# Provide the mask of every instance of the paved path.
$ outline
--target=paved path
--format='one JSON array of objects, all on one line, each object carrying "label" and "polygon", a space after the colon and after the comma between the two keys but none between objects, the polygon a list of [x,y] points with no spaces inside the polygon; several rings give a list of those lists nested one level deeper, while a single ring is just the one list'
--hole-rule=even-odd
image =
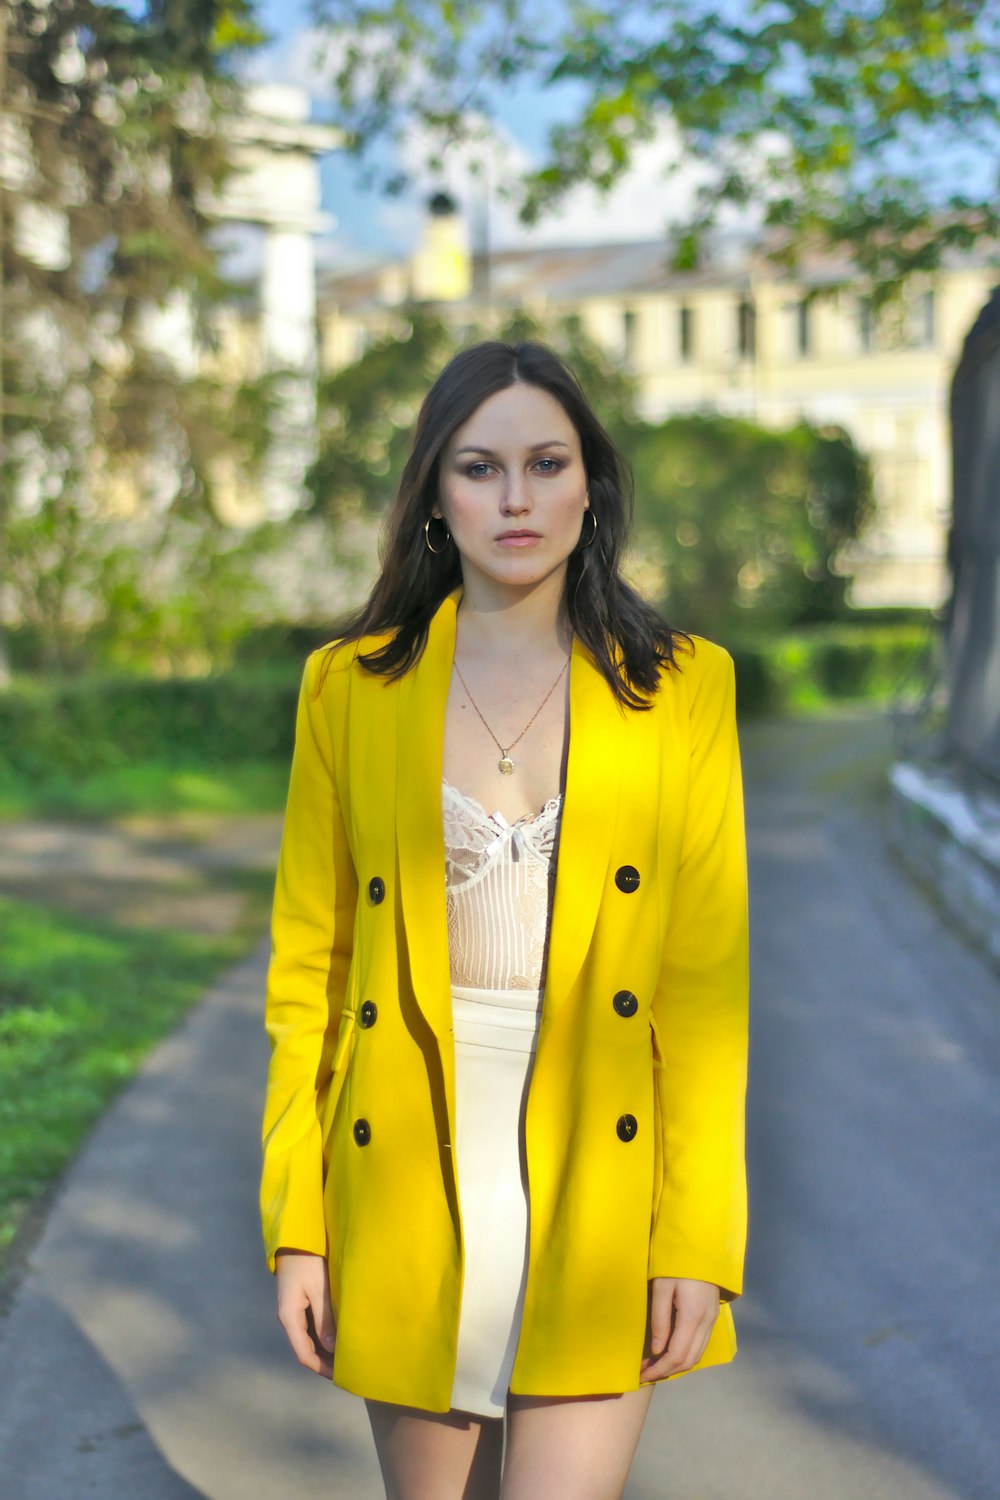
[{"label": "paved path", "polygon": [[235,872],[273,870],[275,848],[280,834],[281,816],[269,814],[235,817],[212,813],[189,813],[167,817],[133,816],[108,822],[13,820],[0,824],[0,892],[133,926],[146,927],[163,925],[200,933],[225,933],[239,920],[242,906],[241,888],[230,879]]},{"label": "paved path", "polygon": [[[752,726],[744,734],[751,834],[754,1013],[750,1131],[752,1230],[747,1293],[737,1308],[742,1353],[731,1367],[676,1382],[658,1392],[628,1490],[629,1500],[995,1500],[1000,1470],[1000,1310],[994,1263],[1000,1236],[1000,983],[885,856],[880,823],[887,734],[877,719]],[[152,1060],[91,1137],[58,1198],[14,1308],[0,1330],[0,1494],[4,1500],[271,1500],[381,1500],[361,1403],[298,1371],[284,1350],[258,1248],[256,1124],[266,1055],[259,1024],[264,948],[221,983]]]}]

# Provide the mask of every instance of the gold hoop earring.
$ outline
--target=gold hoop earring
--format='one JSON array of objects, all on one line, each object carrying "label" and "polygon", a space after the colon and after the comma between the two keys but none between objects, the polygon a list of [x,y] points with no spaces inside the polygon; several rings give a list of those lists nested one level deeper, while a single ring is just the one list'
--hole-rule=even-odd
[{"label": "gold hoop earring", "polygon": [[[596,515],[593,508],[589,507],[584,514],[590,516],[593,522],[593,527],[589,539],[580,546],[582,550],[592,545],[598,529],[598,524]],[[581,523],[581,536],[582,530],[583,523]]]},{"label": "gold hoop earring", "polygon": [[[425,522],[424,529],[425,542],[428,549],[433,555],[441,555],[447,548],[448,544],[451,540],[451,534],[444,522],[443,518],[430,516]],[[440,520],[442,525],[445,525],[445,530],[446,534],[444,544],[439,548],[434,548],[429,537],[429,527],[432,520]]]}]

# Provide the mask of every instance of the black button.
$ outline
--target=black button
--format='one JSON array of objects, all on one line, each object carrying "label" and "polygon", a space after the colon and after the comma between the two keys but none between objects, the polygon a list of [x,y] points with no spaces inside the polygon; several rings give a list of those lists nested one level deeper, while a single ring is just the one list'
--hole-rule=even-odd
[{"label": "black button", "polygon": [[619,1016],[626,1018],[634,1016],[638,1009],[638,1000],[634,993],[628,990],[622,990],[613,995],[613,1008]]},{"label": "black button", "polygon": [[377,1017],[377,1007],[375,1003],[371,1001],[367,1001],[363,1003],[360,1012],[360,1023],[362,1027],[366,1029],[371,1027],[375,1024]]},{"label": "black button", "polygon": [[372,903],[376,905],[383,901],[385,894],[385,885],[384,881],[381,877],[375,876],[370,880],[368,888],[369,897]]},{"label": "black button", "polygon": [[624,865],[615,872],[615,883],[619,890],[625,893],[632,893],[637,889],[640,883],[640,876],[638,870],[630,865]]},{"label": "black button", "polygon": [[617,1120],[617,1136],[624,1142],[629,1142],[636,1136],[638,1129],[638,1122],[632,1114],[624,1114]]},{"label": "black button", "polygon": [[371,1136],[371,1131],[369,1123],[366,1119],[360,1118],[354,1122],[353,1131],[355,1142],[360,1146],[365,1146],[370,1142]]}]

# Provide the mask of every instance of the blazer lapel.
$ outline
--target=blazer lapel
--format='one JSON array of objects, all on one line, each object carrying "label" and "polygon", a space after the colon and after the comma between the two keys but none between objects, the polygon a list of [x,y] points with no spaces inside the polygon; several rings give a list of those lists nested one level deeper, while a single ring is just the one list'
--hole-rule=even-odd
[{"label": "blazer lapel", "polygon": [[444,600],[431,621],[427,643],[419,662],[401,681],[397,731],[397,814],[399,879],[412,983],[419,1007],[440,1041],[447,1038],[451,1022],[450,971],[448,950],[442,803],[444,720],[455,645],[457,603],[461,590],[456,590]]},{"label": "blazer lapel", "polygon": [[[458,588],[442,602],[431,623],[427,645],[417,665],[401,682],[397,732],[397,811],[399,878],[412,982],[420,1010],[441,1042],[452,1026],[441,796],[445,711],[455,646],[457,605],[462,591]],[[569,997],[589,948],[606,881],[616,824],[625,744],[625,716],[585,646],[575,638],[571,654],[569,749],[545,987],[545,1009],[550,1012]]]},{"label": "blazer lapel", "polygon": [[616,826],[625,747],[625,714],[584,644],[574,638],[570,677],[570,720],[569,749],[545,987],[544,1009],[550,1014],[568,998],[580,972],[591,941],[604,890]]}]

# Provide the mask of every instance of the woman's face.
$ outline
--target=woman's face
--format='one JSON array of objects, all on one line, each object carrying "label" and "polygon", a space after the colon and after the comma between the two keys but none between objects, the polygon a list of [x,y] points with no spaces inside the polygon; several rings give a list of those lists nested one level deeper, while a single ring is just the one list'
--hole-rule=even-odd
[{"label": "woman's face", "polygon": [[440,459],[440,501],[433,513],[444,518],[460,555],[464,582],[468,588],[471,570],[498,584],[529,588],[565,567],[569,556],[579,541],[584,512],[588,505],[587,484],[578,433],[560,401],[541,388],[520,381],[488,397],[452,435]]}]

